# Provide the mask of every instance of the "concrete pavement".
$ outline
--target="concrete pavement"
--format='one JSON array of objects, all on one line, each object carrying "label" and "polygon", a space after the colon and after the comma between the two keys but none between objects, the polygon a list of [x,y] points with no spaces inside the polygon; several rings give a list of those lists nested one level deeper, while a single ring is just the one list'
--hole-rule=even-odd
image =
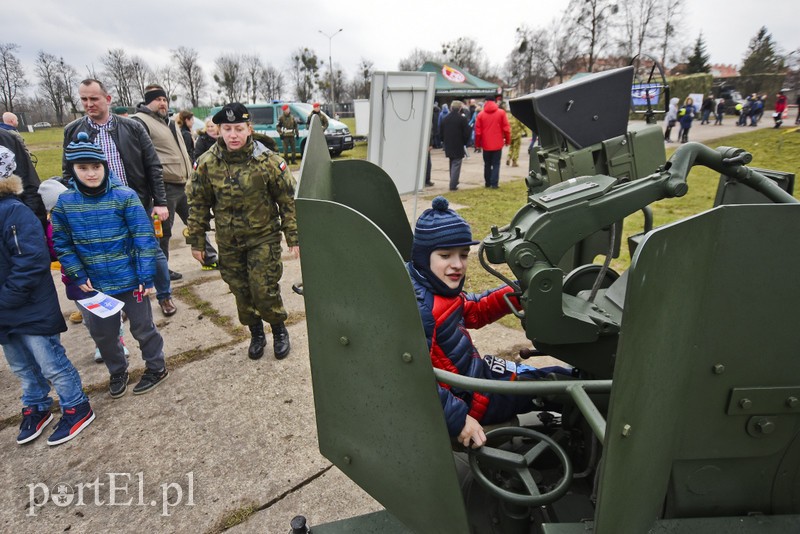
[{"label": "concrete pavement", "polygon": [[[289,521],[296,513],[308,516],[311,525],[377,510],[381,507],[318,453],[309,367],[304,301],[290,290],[291,283],[300,279],[299,261],[286,257],[282,291],[289,314],[292,353],[286,360],[276,361],[268,348],[264,358],[255,362],[246,359],[248,333],[237,322],[233,298],[217,271],[202,272],[179,237],[172,240],[171,268],[185,274],[174,286],[178,314],[164,319],[153,300],[155,320],[165,340],[170,377],[154,391],[142,396],[127,395],[114,401],[107,393],[108,374],[104,366],[92,362],[93,344],[84,326],[71,324],[61,340],[81,375],[97,415],[95,422],[73,441],[51,449],[44,442],[52,427],[38,440],[24,447],[15,444],[19,421],[19,385],[2,358],[0,362],[0,476],[4,506],[0,510],[0,530],[7,532],[194,532],[281,533],[289,531]],[[509,354],[529,344],[520,330],[493,325],[475,332],[475,341],[483,352]],[[448,190],[448,162],[439,149],[432,152],[434,186],[417,197],[408,194],[402,198],[410,220],[428,206],[431,196]],[[461,187],[483,187],[482,155],[471,152],[462,169]],[[691,140],[723,136],[743,129],[727,126],[694,126],[690,136]],[[524,139],[519,168],[503,165],[500,184],[525,177],[528,165]],[[126,326],[125,340],[131,351],[131,369],[139,374],[143,368],[139,351]],[[53,272],[65,317],[75,308],[64,297],[59,275]],[[178,221],[175,234],[179,236],[182,225]]]}]

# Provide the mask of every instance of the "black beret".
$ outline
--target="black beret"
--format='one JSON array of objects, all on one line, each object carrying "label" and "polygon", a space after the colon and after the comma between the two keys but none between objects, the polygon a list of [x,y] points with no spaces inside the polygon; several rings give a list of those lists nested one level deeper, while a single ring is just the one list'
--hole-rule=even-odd
[{"label": "black beret", "polygon": [[248,110],[242,103],[231,103],[226,105],[212,117],[212,122],[216,124],[228,124],[241,123],[250,121],[250,115]]}]

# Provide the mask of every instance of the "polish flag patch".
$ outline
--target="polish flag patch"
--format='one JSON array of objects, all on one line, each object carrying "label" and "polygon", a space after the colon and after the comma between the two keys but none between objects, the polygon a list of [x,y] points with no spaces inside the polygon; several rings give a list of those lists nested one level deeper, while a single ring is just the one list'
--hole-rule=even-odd
[{"label": "polish flag patch", "polygon": [[279,167],[281,171],[285,171],[287,167],[287,165],[285,161],[281,161],[279,165]]}]

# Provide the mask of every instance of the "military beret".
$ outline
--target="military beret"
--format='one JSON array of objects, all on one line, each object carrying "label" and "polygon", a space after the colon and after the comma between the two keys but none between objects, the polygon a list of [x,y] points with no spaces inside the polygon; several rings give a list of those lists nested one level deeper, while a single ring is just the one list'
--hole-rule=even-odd
[{"label": "military beret", "polygon": [[320,107],[320,103],[319,102],[315,102],[314,104],[313,102],[313,108],[318,108]]},{"label": "military beret", "polygon": [[250,115],[248,110],[242,103],[234,103],[226,104],[223,108],[212,117],[212,122],[216,124],[230,124],[248,122],[250,121]]},{"label": "military beret", "polygon": [[113,108],[113,113],[120,115],[125,113],[129,113],[129,108],[126,106],[118,106]]},{"label": "military beret", "polygon": [[282,110],[285,111],[289,109],[289,108],[288,104],[284,104],[282,107]]}]

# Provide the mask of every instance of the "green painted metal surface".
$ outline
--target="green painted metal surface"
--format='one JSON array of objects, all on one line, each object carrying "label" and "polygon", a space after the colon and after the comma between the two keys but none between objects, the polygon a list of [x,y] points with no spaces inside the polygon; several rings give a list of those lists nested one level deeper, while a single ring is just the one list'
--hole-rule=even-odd
[{"label": "green painted metal surface", "polygon": [[[436,390],[433,371],[411,282],[398,249],[379,226],[354,208],[329,198],[356,202],[341,197],[369,192],[341,184],[359,173],[358,166],[323,163],[317,136],[312,138],[303,173],[297,207],[311,367],[320,452],[414,532],[468,532],[467,522],[446,426]],[[338,174],[341,169],[355,170],[354,175]],[[369,204],[372,213],[380,207]]]},{"label": "green painted metal surface", "polygon": [[[652,528],[640,532],[648,534],[784,534],[800,532],[800,515],[788,515],[786,516],[762,516],[718,518],[695,518],[676,520],[663,520],[655,522]],[[585,523],[555,524],[545,524],[542,528],[543,534],[595,534],[594,523],[590,521]],[[617,532],[621,533],[636,532],[623,525]]]},{"label": "green painted metal surface", "polygon": [[298,198],[309,198],[333,201],[350,207],[362,214],[379,227],[389,238],[404,260],[410,259],[413,234],[396,188],[390,177],[379,167],[370,162],[361,160],[350,160],[332,161],[328,152],[327,145],[321,128],[313,128],[301,169],[301,179],[298,188]]},{"label": "green painted metal surface", "polygon": [[[800,513],[800,479],[798,473],[800,406],[788,414],[782,407],[762,408],[751,413],[728,413],[729,400],[736,388],[783,388],[800,386],[800,332],[797,328],[796,302],[800,301],[800,224],[800,205],[723,206],[650,233],[632,261],[611,399],[594,532],[601,534],[622,532],[647,532],[658,516],[679,517]],[[754,419],[769,414],[774,425],[767,431],[759,431]]]},{"label": "green painted metal surface", "polygon": [[312,534],[410,534],[414,533],[385,510],[373,513],[355,517],[317,526],[312,526],[311,531]]}]

